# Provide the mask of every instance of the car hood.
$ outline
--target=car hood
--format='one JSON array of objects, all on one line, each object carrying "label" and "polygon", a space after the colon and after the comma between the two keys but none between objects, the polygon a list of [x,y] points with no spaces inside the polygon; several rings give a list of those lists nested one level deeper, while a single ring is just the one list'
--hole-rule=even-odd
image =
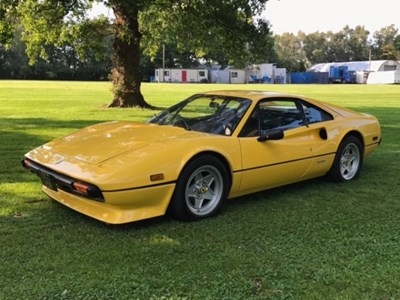
[{"label": "car hood", "polygon": [[[65,156],[90,164],[100,164],[108,160],[125,153],[143,148],[150,144],[171,138],[175,139],[186,132],[184,129],[178,127],[166,126],[128,122],[107,122],[87,127],[69,135],[50,142],[36,150],[41,153],[42,161],[44,156],[52,160],[62,161]],[[46,163],[57,163],[57,161],[46,161]],[[43,155],[45,151],[47,155]]]}]

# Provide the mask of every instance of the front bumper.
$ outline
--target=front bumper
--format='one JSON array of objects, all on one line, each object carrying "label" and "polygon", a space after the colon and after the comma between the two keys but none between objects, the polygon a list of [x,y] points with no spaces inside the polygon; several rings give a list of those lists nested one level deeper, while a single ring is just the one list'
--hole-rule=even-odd
[{"label": "front bumper", "polygon": [[[97,186],[79,181],[71,177],[55,172],[28,159],[24,159],[22,163],[24,167],[37,175],[42,180],[43,190],[49,197],[70,208],[81,213],[101,221],[112,224],[121,224],[164,215],[171,199],[175,188],[175,182],[171,182],[163,184],[115,191],[101,191]],[[89,186],[87,193],[83,193],[73,188],[76,182]]]},{"label": "front bumper", "polygon": [[22,166],[26,169],[37,175],[41,180],[44,186],[55,191],[62,190],[69,193],[75,194],[97,201],[104,202],[104,198],[100,189],[96,186],[92,184],[81,181],[65,175],[61,174],[43,166],[29,159],[26,158],[22,160]]},{"label": "front bumper", "polygon": [[144,188],[123,191],[107,192],[103,193],[105,199],[104,203],[91,200],[61,190],[55,191],[43,185],[43,190],[48,196],[62,204],[74,210],[103,222],[111,224],[122,224],[154,217],[164,215],[167,209],[175,187],[175,184],[162,185]]}]

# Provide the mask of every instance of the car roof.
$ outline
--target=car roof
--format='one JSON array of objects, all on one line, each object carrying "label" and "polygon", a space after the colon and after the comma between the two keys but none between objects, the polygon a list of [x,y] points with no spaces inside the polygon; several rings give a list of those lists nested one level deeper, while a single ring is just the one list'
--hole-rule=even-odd
[{"label": "car roof", "polygon": [[210,91],[201,93],[201,94],[208,95],[226,96],[235,97],[245,98],[253,100],[259,100],[264,98],[277,97],[286,97],[305,98],[299,95],[290,94],[277,92],[264,91],[250,90],[218,90],[216,91]]}]

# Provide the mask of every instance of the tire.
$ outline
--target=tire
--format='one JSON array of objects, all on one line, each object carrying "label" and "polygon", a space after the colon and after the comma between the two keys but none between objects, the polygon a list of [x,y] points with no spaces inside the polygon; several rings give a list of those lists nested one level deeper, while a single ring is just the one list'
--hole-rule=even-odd
[{"label": "tire", "polygon": [[330,179],[336,182],[345,182],[353,180],[358,177],[362,167],[363,159],[363,148],[362,144],[359,139],[353,136],[347,136],[341,142],[337,152],[334,160],[333,165],[328,175]]},{"label": "tire", "polygon": [[195,158],[186,165],[179,177],[169,209],[169,210],[175,218],[186,221],[192,221],[207,218],[213,216],[219,212],[226,200],[229,189],[229,179],[226,167],[219,159],[211,155],[203,155]]}]

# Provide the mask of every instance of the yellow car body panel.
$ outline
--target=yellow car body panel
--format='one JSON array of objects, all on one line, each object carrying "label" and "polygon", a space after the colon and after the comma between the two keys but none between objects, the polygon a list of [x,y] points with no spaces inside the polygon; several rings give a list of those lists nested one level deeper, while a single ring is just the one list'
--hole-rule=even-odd
[{"label": "yellow car body panel", "polygon": [[[270,188],[325,175],[331,168],[340,143],[350,132],[359,136],[364,147],[364,158],[372,153],[380,143],[381,137],[379,123],[375,117],[304,97],[276,93],[237,91],[216,91],[203,94],[220,95],[249,99],[251,104],[231,136],[220,135],[187,130],[178,127],[128,122],[109,122],[88,127],[64,137],[54,140],[27,153],[25,157],[28,161],[40,165],[44,170],[97,186],[105,199],[98,201],[60,189],[56,190],[43,186],[44,192],[57,201],[77,211],[107,223],[118,224],[164,215],[173,196],[180,175],[187,164],[194,158],[205,153],[211,153],[224,162],[229,173],[230,187],[228,199]],[[284,139],[261,142],[255,137],[240,137],[240,133],[246,122],[260,100],[269,99],[294,98],[303,100],[324,110],[332,116],[332,120],[308,125],[285,131]]]},{"label": "yellow car body panel", "polygon": [[[96,164],[92,163],[94,159],[88,158],[89,163],[83,160],[81,153],[85,152],[84,148],[78,151],[81,154],[77,157],[69,154],[62,148],[63,154],[59,153],[52,148],[60,149],[51,142],[28,153],[26,157],[34,161],[39,161],[42,165],[55,171],[67,175],[72,173],[76,179],[95,184],[103,191],[108,191],[128,189],[149,186],[162,183],[176,181],[184,165],[193,157],[199,153],[210,152],[218,153],[229,162],[231,170],[234,171],[241,168],[241,155],[238,139],[233,139],[229,137],[193,132],[186,132],[181,129],[176,129],[184,133],[167,140],[160,139],[153,143],[141,146],[141,148],[123,152],[117,156],[113,155],[109,159],[100,161]],[[163,181],[151,181],[151,175],[163,174]],[[85,148],[94,149],[99,147],[94,138],[92,144],[85,143]],[[141,128],[154,125],[143,124]],[[62,140],[57,140],[57,143],[63,144]],[[70,135],[63,139],[70,139]],[[163,126],[166,131],[168,126]],[[57,160],[52,159],[57,156]]]},{"label": "yellow car body panel", "polygon": [[70,208],[86,215],[109,224],[120,224],[164,215],[168,206],[170,200],[175,187],[174,183],[165,185],[149,187],[145,188],[123,191],[107,192],[103,194],[106,199],[105,203],[95,201],[78,196],[61,190],[55,191],[43,186],[43,190],[49,197]]}]

